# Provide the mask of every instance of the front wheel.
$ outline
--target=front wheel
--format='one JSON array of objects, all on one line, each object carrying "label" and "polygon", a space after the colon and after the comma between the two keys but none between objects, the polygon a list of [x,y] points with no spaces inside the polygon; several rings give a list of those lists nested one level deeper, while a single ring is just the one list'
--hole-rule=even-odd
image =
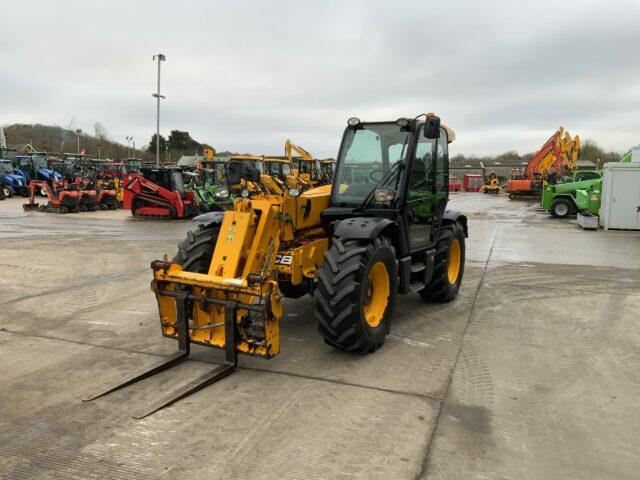
[{"label": "front wheel", "polygon": [[552,216],[559,218],[567,218],[571,213],[573,207],[567,199],[563,198],[556,198],[552,203],[549,210]]},{"label": "front wheel", "polygon": [[2,188],[4,196],[7,198],[12,198],[13,196],[13,189],[10,188],[12,187],[6,186],[5,186]]},{"label": "front wheel", "polygon": [[314,294],[316,302],[316,316],[319,330],[326,343],[342,350],[364,353],[372,352],[382,345],[390,328],[391,316],[396,302],[398,283],[398,266],[394,248],[388,238],[381,236],[372,240],[346,240],[334,239],[331,248],[324,253],[324,265],[318,270],[319,282]]},{"label": "front wheel", "polygon": [[418,292],[421,298],[428,301],[437,302],[450,302],[457,297],[463,279],[466,251],[464,231],[460,223],[455,223],[441,226],[437,239],[434,272],[430,283],[424,288]]},{"label": "front wheel", "polygon": [[218,225],[214,224],[208,225],[199,225],[197,230],[188,231],[186,238],[178,244],[178,252],[171,262],[181,265],[184,271],[199,273],[208,273],[220,229]]}]

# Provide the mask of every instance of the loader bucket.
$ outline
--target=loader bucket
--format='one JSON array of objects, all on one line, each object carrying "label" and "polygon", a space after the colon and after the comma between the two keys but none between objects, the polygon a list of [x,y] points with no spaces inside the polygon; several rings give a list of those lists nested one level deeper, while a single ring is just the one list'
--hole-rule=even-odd
[{"label": "loader bucket", "polygon": [[39,207],[39,203],[25,203],[27,204],[23,204],[23,207],[24,211],[34,211],[38,210]]}]

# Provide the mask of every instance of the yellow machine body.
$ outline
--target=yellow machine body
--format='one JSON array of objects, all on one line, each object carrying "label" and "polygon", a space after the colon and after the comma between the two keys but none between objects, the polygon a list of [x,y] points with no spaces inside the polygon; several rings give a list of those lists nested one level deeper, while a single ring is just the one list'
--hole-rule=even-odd
[{"label": "yellow machine body", "polygon": [[192,343],[223,349],[226,344],[224,321],[225,308],[213,301],[235,301],[241,304],[264,305],[264,312],[259,324],[263,326],[258,336],[254,335],[247,326],[257,313],[238,309],[235,320],[239,334],[235,345],[239,352],[270,358],[278,354],[280,347],[278,323],[282,314],[283,298],[277,281],[284,281],[294,286],[315,278],[317,268],[322,265],[324,252],[328,247],[328,239],[320,224],[320,213],[328,206],[331,188],[327,186],[309,190],[296,197],[285,194],[256,193],[249,199],[237,199],[233,209],[224,213],[209,269],[206,274],[184,271],[180,265],[166,261],[161,268],[155,268],[152,286],[157,298],[163,334],[168,337],[178,338],[176,323],[178,317],[176,299],[165,292],[179,292],[182,286],[194,287],[193,293],[198,299],[189,303],[191,311],[185,314],[190,319],[189,338]]}]

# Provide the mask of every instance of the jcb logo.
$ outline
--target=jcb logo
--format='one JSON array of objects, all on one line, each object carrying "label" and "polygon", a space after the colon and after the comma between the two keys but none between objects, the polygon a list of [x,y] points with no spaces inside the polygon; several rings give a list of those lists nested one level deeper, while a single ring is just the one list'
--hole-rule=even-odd
[{"label": "jcb logo", "polygon": [[227,243],[232,244],[235,237],[236,231],[236,227],[234,226],[232,226],[229,230],[225,239]]},{"label": "jcb logo", "polygon": [[276,254],[276,259],[275,264],[286,265],[292,265],[292,256],[290,255],[286,255],[278,254],[277,256]]}]

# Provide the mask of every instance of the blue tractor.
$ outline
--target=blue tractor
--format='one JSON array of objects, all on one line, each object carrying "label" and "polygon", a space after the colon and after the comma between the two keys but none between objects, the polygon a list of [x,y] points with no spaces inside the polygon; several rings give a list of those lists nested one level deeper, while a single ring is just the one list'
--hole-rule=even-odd
[{"label": "blue tractor", "polygon": [[20,194],[25,197],[29,195],[28,181],[25,176],[20,173],[18,169],[14,168],[13,164],[10,160],[0,159],[0,188],[2,188],[5,197],[11,198],[15,194]]},{"label": "blue tractor", "polygon": [[[46,181],[50,187],[53,187],[53,182],[56,181],[58,182],[63,180],[63,176],[49,167],[47,156],[42,154],[29,154],[25,155],[16,155],[15,163],[17,172],[26,178],[28,183],[34,180]],[[38,193],[43,196],[47,196],[43,188]]]}]

